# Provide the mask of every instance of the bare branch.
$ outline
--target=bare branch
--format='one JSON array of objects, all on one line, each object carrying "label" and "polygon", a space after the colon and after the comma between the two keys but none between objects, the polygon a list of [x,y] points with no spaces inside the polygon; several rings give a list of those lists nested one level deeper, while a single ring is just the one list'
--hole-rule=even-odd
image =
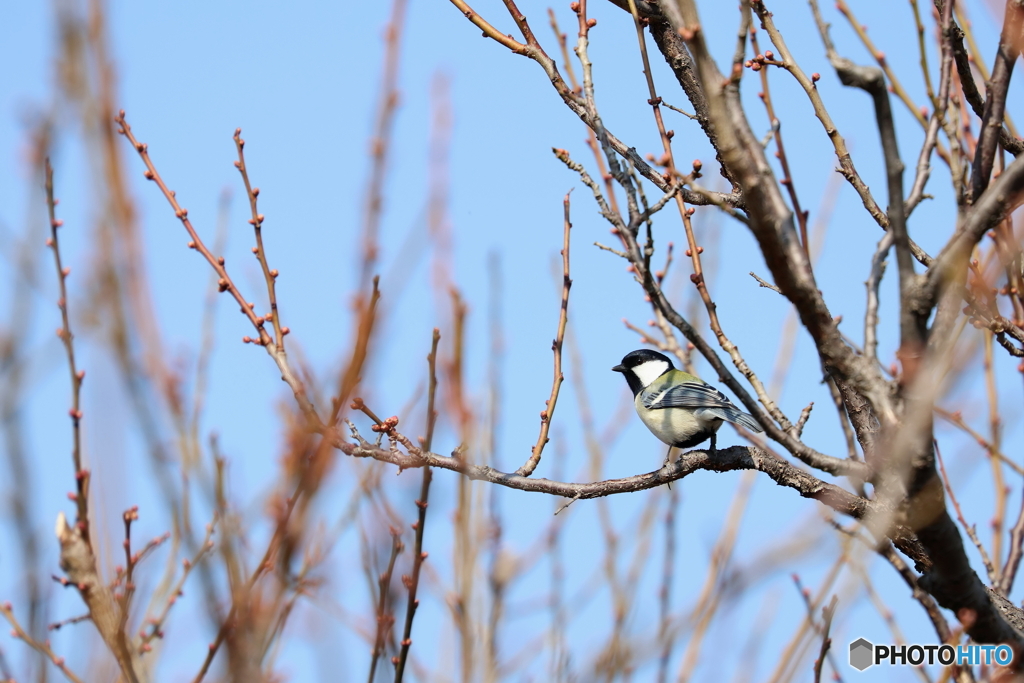
[{"label": "bare branch", "polygon": [[993,167],[996,150],[1003,124],[1007,93],[1015,61],[1021,50],[1022,30],[1024,26],[1024,3],[1020,0],[1007,0],[997,54],[988,86],[988,95],[985,101],[980,134],[975,156],[971,187],[974,202],[978,202],[987,188]]},{"label": "bare branch", "polygon": [[0,606],[0,612],[12,627],[12,635],[26,643],[30,647],[46,657],[58,668],[71,683],[83,683],[82,679],[68,668],[64,658],[55,654],[50,647],[48,641],[42,642],[38,641],[25,631],[14,615],[11,603],[5,603]]},{"label": "bare branch", "polygon": [[72,269],[63,266],[59,245],[58,230],[63,225],[63,221],[56,218],[56,206],[58,202],[54,195],[53,170],[48,157],[45,161],[45,188],[50,230],[50,236],[47,240],[47,245],[52,249],[59,283],[60,295],[58,306],[61,312],[61,326],[57,331],[65,350],[71,379],[72,403],[69,413],[72,423],[73,449],[72,453],[76,491],[74,499],[76,503],[76,523],[83,525],[83,534],[88,544],[90,528],[88,513],[88,501],[90,474],[82,465],[80,424],[83,416],[80,400],[81,388],[85,375],[85,370],[78,370],[75,357],[74,338],[71,328],[68,307],[68,295],[66,283]]},{"label": "bare branch", "polygon": [[[220,291],[229,291],[240,307],[242,313],[247,317],[257,333],[256,340],[244,336],[243,341],[263,346],[274,360],[281,372],[282,378],[290,387],[305,417],[313,424],[319,424],[319,419],[316,410],[308,397],[304,384],[291,367],[282,345],[279,350],[278,344],[266,331],[264,325],[266,320],[254,312],[254,306],[245,300],[225,269],[223,257],[215,257],[207,248],[189,220],[187,210],[180,206],[173,191],[168,188],[150,158],[147,145],[137,141],[121,110],[115,120],[120,134],[124,135],[139,155],[146,167],[145,177],[156,183],[190,236],[189,247],[199,252],[219,276],[218,284]],[[277,270],[272,270],[267,274],[274,279],[278,276]],[[281,328],[281,335],[287,334],[286,328]]]},{"label": "bare branch", "polygon": [[587,483],[572,483],[525,477],[499,471],[489,466],[473,464],[454,454],[450,457],[419,449],[407,454],[375,446],[361,438],[350,424],[355,444],[337,438],[334,443],[339,450],[354,457],[365,457],[393,464],[403,469],[429,466],[458,472],[472,480],[485,481],[514,489],[578,499],[590,499],[654,488],[685,477],[699,470],[721,472],[742,469],[752,469],[764,472],[778,484],[796,490],[801,496],[818,500],[839,512],[857,518],[863,517],[870,506],[869,502],[837,486],[823,482],[806,472],[755,447],[733,447],[717,450],[714,457],[707,451],[695,450],[685,453],[674,463],[668,463],[659,470],[624,478]]},{"label": "bare branch", "polygon": [[545,403],[546,407],[541,413],[541,429],[528,461],[516,471],[517,475],[528,477],[533,473],[540,461],[542,452],[549,439],[548,434],[554,414],[561,385],[564,378],[562,371],[562,350],[567,320],[569,292],[572,284],[569,268],[570,258],[570,200],[568,192],[563,200],[564,214],[563,247],[561,251],[563,270],[561,301],[558,326],[555,338],[552,343],[552,349],[554,356],[554,377],[549,398]]},{"label": "bare branch", "polygon": [[[963,93],[975,114],[980,118],[984,117],[985,100],[979,91],[974,79],[968,54],[963,42],[964,36],[963,30],[953,22],[950,26],[950,38],[955,62]],[[1004,149],[1015,156],[1019,156],[1024,150],[1024,142],[1016,138],[1003,125],[999,135],[999,140]]]},{"label": "bare branch", "polygon": [[[523,44],[510,37],[500,33],[462,0],[451,0],[467,18],[483,30],[486,35],[518,54],[524,55],[537,62],[543,69],[565,104],[606,143],[619,155],[630,163],[643,176],[664,192],[670,189],[670,182],[642,159],[634,147],[629,147],[598,123],[587,109],[585,101],[571,90],[559,74],[556,64],[544,51],[536,40],[525,18],[510,1],[506,2],[514,19],[526,37],[527,43]],[[713,192],[697,192],[683,187],[681,191],[685,202],[695,205],[723,205],[735,208],[743,208],[743,199],[738,193],[729,194]]]},{"label": "bare branch", "polygon": [[[424,466],[423,470],[420,493],[416,503],[418,510],[417,520],[414,524],[415,537],[413,552],[413,568],[408,580],[403,575],[403,581],[408,591],[408,596],[404,629],[399,654],[395,663],[395,683],[401,683],[407,662],[411,639],[413,622],[419,603],[417,596],[423,562],[426,558],[423,549],[423,540],[432,474],[431,466]],[[435,328],[432,336],[431,351],[428,357],[428,390],[426,435],[421,449],[428,452],[431,447],[436,421],[435,405],[437,384],[436,368],[437,352],[440,336],[439,330]]]}]

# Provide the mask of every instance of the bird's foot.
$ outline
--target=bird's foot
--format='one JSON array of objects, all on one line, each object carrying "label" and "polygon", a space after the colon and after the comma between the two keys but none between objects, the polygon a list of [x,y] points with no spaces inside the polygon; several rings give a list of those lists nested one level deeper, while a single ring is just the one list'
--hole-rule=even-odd
[{"label": "bird's foot", "polygon": [[[669,446],[662,468],[663,469],[667,468],[672,462],[671,458],[673,446]],[[670,491],[671,489],[671,482],[667,482],[667,485]]]}]

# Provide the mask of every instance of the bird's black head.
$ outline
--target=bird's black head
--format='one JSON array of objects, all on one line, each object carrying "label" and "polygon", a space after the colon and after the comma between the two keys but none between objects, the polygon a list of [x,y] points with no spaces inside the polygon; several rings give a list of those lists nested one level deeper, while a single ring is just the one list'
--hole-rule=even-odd
[{"label": "bird's black head", "polygon": [[620,364],[612,368],[612,370],[623,374],[634,395],[640,392],[655,379],[665,372],[674,369],[671,359],[663,354],[649,349],[640,349],[631,352],[625,356]]}]

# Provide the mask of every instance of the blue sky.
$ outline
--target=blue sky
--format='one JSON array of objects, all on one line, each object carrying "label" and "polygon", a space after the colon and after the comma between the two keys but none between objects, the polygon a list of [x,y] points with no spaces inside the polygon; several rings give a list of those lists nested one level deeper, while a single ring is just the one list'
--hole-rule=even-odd
[{"label": "blue sky", "polygon": [[[422,382],[431,329],[447,323],[446,300],[430,292],[436,258],[468,302],[467,371],[475,402],[486,404],[490,263],[500,259],[503,418],[497,440],[500,463],[511,470],[529,455],[550,383],[550,343],[557,322],[558,292],[551,269],[561,246],[562,196],[574,187],[570,322],[599,432],[615,417],[626,392],[620,377],[607,370],[639,343],[621,319],[643,326],[651,315],[622,260],[591,245],[609,237],[585,186],[552,155],[551,147],[564,148],[594,171],[582,124],[564,107],[537,65],[488,41],[449,4],[410,1],[400,68],[400,99],[388,169],[381,239],[382,304],[388,313],[362,393],[386,414],[399,413]],[[279,269],[278,297],[291,345],[325,383],[342,366],[351,336],[351,296],[359,274],[359,241],[388,3],[117,3],[107,5],[120,106],[205,239],[212,243],[221,193],[231,191],[227,263],[236,281],[255,298],[262,290],[230,134],[242,127],[250,175],[259,187],[270,266]],[[239,341],[249,324],[221,301],[203,433],[216,432],[230,461],[230,487],[242,514],[263,534],[261,499],[274,485],[282,442],[281,405],[291,398],[266,354]],[[4,7],[0,27],[0,227],[17,235],[44,215],[27,160],[26,126],[54,101],[55,17],[46,3],[17,3]],[[117,546],[120,509],[139,504],[143,537],[165,531],[139,434],[123,424],[130,407],[108,359],[80,322],[85,382],[86,454],[95,471],[111,547]],[[40,535],[48,540],[57,510],[70,511],[69,435],[64,418],[68,382],[53,329],[58,321],[50,263],[44,260],[31,326],[31,391],[25,405],[34,472],[32,501]],[[145,266],[172,364],[194,362],[209,273],[155,187],[143,181],[141,162],[122,148],[145,241]],[[694,219],[716,264],[710,286],[724,329],[764,381],[771,379],[789,305],[747,275],[769,273],[745,226],[701,208]],[[607,128],[643,154],[659,151],[631,19],[609,3],[591,3],[598,24],[590,37],[598,103]],[[863,285],[880,232],[847,184],[841,184],[816,271],[821,289],[848,336],[862,340]],[[866,182],[879,194],[886,185],[868,96],[842,87],[829,68],[806,5],[776,3],[775,19],[805,71],[822,73],[819,89]],[[85,284],[94,256],[90,234],[100,211],[91,163],[73,114],[60,110],[53,153],[71,287]],[[681,483],[675,610],[683,610],[696,598],[712,546],[742,474],[699,473]],[[825,533],[821,549],[763,579],[725,619],[746,622],[767,603],[779,612],[750,667],[764,679],[805,611],[788,573],[816,587],[839,550],[834,534]],[[800,197],[815,223],[836,159],[801,89],[783,73],[771,73],[771,86]],[[362,680],[368,649],[330,610],[306,606],[297,615],[279,667],[294,680],[323,680],[325,665]],[[760,478],[755,482],[734,558],[740,565],[823,523],[819,507]],[[844,443],[809,338],[800,333],[780,405],[794,419],[810,400],[816,405],[804,439],[823,452],[841,455]],[[453,119],[449,164],[451,255],[426,237],[432,90],[446,82]],[[925,102],[909,5],[869,2],[855,8],[916,102]],[[986,540],[992,488],[979,448],[940,426],[941,443],[962,502]],[[586,456],[575,395],[579,381],[568,371],[551,444],[536,476],[586,480]],[[450,579],[450,562],[438,560],[432,591],[417,619],[416,655],[451,679],[454,641],[442,598]],[[565,528],[568,594],[577,594],[603,555],[595,502],[572,506]],[[547,529],[554,500],[506,490],[498,495],[509,552],[523,552]],[[328,564],[330,598],[361,620],[369,614],[355,533],[348,533]],[[660,465],[664,449],[633,416],[608,451],[602,477],[628,476]],[[939,198],[923,203],[910,220],[911,236],[934,254],[953,227],[948,171],[937,160],[929,188]],[[196,671],[210,635],[195,603],[171,620],[174,653],[160,669],[176,680]],[[885,643],[888,628],[860,592],[846,592],[833,630],[838,657],[856,636]],[[877,585],[910,641],[933,642],[931,627],[890,569],[867,558]],[[568,633],[575,665],[582,669],[608,634],[609,599],[601,592],[573,622]],[[437,473],[426,545],[438,559],[450,555],[455,475]],[[696,123],[666,110],[678,159],[702,158],[708,185],[718,176],[713,156]],[[1019,453],[1019,374],[997,349],[1007,454]],[[633,633],[652,632],[662,551],[658,532],[633,610]],[[703,3],[702,21],[717,59],[726,61],[733,49],[736,20],[732,3]],[[943,404],[960,407],[979,429],[986,422],[977,362]],[[628,547],[647,493],[619,497],[606,503],[624,541],[623,572],[633,554]],[[334,520],[352,487],[355,465],[341,463],[317,512]],[[912,170],[924,133],[901,105],[893,100],[904,163]],[[883,284],[880,358],[891,363],[895,346],[894,276]],[[824,7],[840,52],[863,64],[869,58],[837,11]],[[547,624],[542,613],[510,620],[507,652],[514,651]],[[655,75],[663,99],[686,110],[688,104],[651,44]],[[410,522],[418,474],[384,475]],[[550,571],[538,565],[513,589],[511,601],[530,605]],[[548,5],[523,1],[521,5],[550,54],[558,52],[545,18]],[[0,597],[18,603],[18,564],[0,553]],[[770,129],[748,72],[742,90],[755,131]],[[668,210],[655,222],[658,243],[685,241],[678,217]],[[80,664],[89,651],[74,644],[88,625],[54,635],[55,645]],[[993,46],[994,24],[987,6],[970,7],[980,44]],[[733,639],[722,625],[708,636],[707,650],[731,660]],[[499,2],[474,7],[506,32],[515,30]],[[669,291],[678,302],[693,294],[679,259]],[[458,444],[450,424],[443,420],[434,447],[445,454]],[[60,595],[54,619],[77,614],[74,596]],[[72,290],[73,317],[88,311],[87,292]],[[718,679],[720,671],[710,658],[697,677]],[[15,662],[25,655],[14,641],[0,645]],[[571,32],[572,12],[556,7],[563,30]],[[13,282],[5,259],[1,299]],[[1011,88],[1010,113],[1020,101],[1018,88]],[[56,543],[47,551],[56,572]]]}]

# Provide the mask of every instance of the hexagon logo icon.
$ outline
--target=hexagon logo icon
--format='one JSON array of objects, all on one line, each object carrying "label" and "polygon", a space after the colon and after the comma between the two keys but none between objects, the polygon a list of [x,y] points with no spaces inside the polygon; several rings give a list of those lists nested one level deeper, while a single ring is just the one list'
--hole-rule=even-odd
[{"label": "hexagon logo icon", "polygon": [[849,657],[850,665],[859,671],[863,671],[874,664],[873,657],[873,653],[874,647],[872,643],[863,638],[860,638],[850,644],[850,648]]}]

